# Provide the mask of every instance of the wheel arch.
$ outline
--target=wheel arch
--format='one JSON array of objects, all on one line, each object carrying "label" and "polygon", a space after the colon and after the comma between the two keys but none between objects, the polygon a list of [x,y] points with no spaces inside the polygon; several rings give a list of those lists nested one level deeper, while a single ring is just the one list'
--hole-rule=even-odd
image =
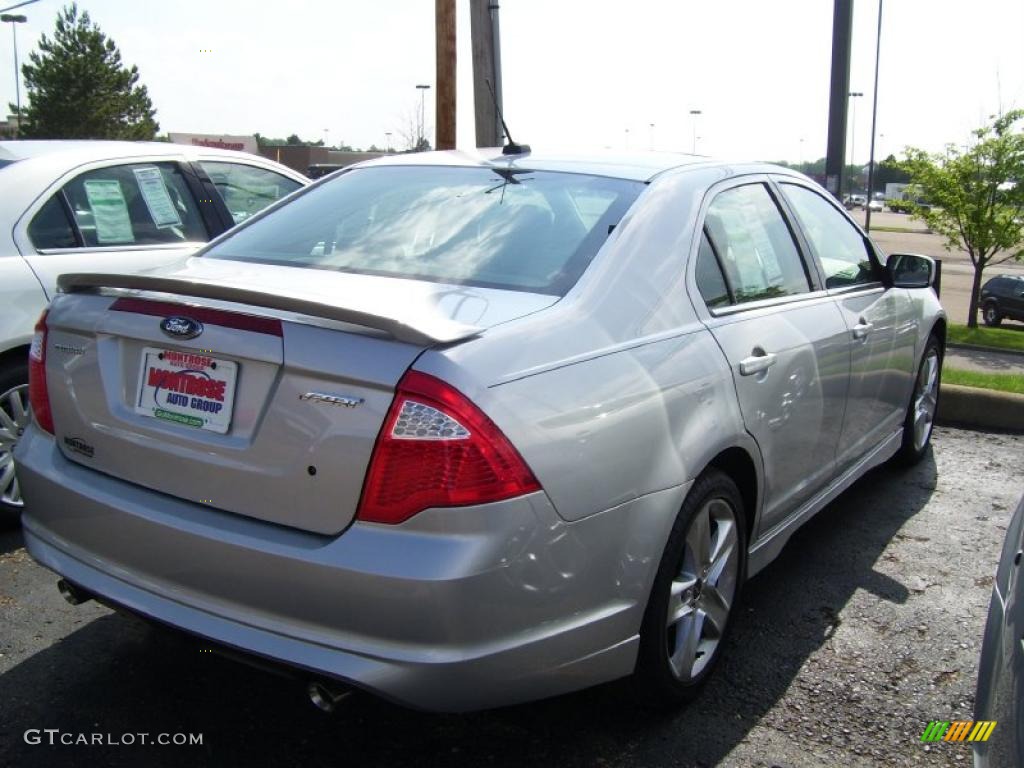
[{"label": "wheel arch", "polygon": [[752,541],[759,509],[758,505],[761,497],[760,476],[754,459],[745,448],[734,446],[722,450],[708,462],[707,468],[715,468],[730,477],[737,486],[744,504],[746,534],[748,548]]}]

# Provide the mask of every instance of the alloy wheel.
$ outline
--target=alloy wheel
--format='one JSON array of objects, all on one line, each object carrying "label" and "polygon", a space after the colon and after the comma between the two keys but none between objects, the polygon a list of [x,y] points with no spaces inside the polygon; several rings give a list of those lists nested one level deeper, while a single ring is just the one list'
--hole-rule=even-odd
[{"label": "alloy wheel", "polygon": [[913,424],[914,446],[915,451],[921,451],[927,443],[932,431],[937,402],[938,390],[939,359],[938,350],[933,347],[928,350],[922,363],[915,390]]},{"label": "alloy wheel", "polygon": [[997,321],[998,315],[995,306],[990,305],[985,308],[984,312],[984,316],[987,323],[993,324]]},{"label": "alloy wheel", "polygon": [[673,672],[677,679],[686,682],[698,677],[712,659],[725,632],[738,583],[740,560],[735,510],[724,498],[714,498],[707,501],[691,521],[685,537],[683,558],[680,570],[670,585],[666,638],[669,660]]},{"label": "alloy wheel", "polygon": [[0,395],[0,504],[19,508],[23,506],[20,490],[15,473],[13,451],[29,422],[28,384],[13,387]]}]

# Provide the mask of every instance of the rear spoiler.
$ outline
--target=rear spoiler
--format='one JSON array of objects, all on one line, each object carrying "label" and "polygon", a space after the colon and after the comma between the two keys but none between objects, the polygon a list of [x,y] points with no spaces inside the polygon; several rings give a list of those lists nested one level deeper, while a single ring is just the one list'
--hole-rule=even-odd
[{"label": "rear spoiler", "polygon": [[289,312],[342,322],[384,332],[399,341],[422,346],[455,342],[476,336],[481,332],[480,328],[459,323],[441,316],[417,320],[414,326],[392,315],[373,313],[289,295],[283,295],[216,283],[177,278],[135,274],[69,273],[57,277],[58,289],[64,293],[99,293],[105,289],[157,292],[182,296],[235,302],[252,306]]}]

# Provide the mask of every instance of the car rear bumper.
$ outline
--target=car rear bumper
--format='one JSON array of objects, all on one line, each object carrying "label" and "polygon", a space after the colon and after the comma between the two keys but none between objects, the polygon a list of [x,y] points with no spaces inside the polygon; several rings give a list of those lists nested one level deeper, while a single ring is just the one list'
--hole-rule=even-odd
[{"label": "car rear bumper", "polygon": [[543,492],[480,507],[425,511],[398,527],[357,523],[338,537],[320,536],[235,515],[148,490],[96,472],[64,459],[51,436],[31,427],[18,446],[18,473],[26,504],[24,529],[27,549],[39,562],[89,591],[137,613],[237,649],[351,683],[412,707],[441,711],[480,709],[563,693],[630,674],[635,662],[639,625],[664,541],[687,487],[681,486],[640,498],[575,523],[562,522]]}]

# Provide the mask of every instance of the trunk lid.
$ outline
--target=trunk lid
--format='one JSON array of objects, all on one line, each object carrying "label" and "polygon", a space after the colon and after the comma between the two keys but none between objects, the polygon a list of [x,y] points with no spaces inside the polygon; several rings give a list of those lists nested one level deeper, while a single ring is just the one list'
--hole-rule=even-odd
[{"label": "trunk lid", "polygon": [[355,515],[373,448],[399,379],[427,346],[470,338],[489,326],[548,306],[556,297],[262,265],[238,265],[238,274],[229,274],[222,261],[144,275],[65,275],[48,317],[47,379],[58,447],[69,460],[151,489],[230,512],[322,534],[339,534]]}]

